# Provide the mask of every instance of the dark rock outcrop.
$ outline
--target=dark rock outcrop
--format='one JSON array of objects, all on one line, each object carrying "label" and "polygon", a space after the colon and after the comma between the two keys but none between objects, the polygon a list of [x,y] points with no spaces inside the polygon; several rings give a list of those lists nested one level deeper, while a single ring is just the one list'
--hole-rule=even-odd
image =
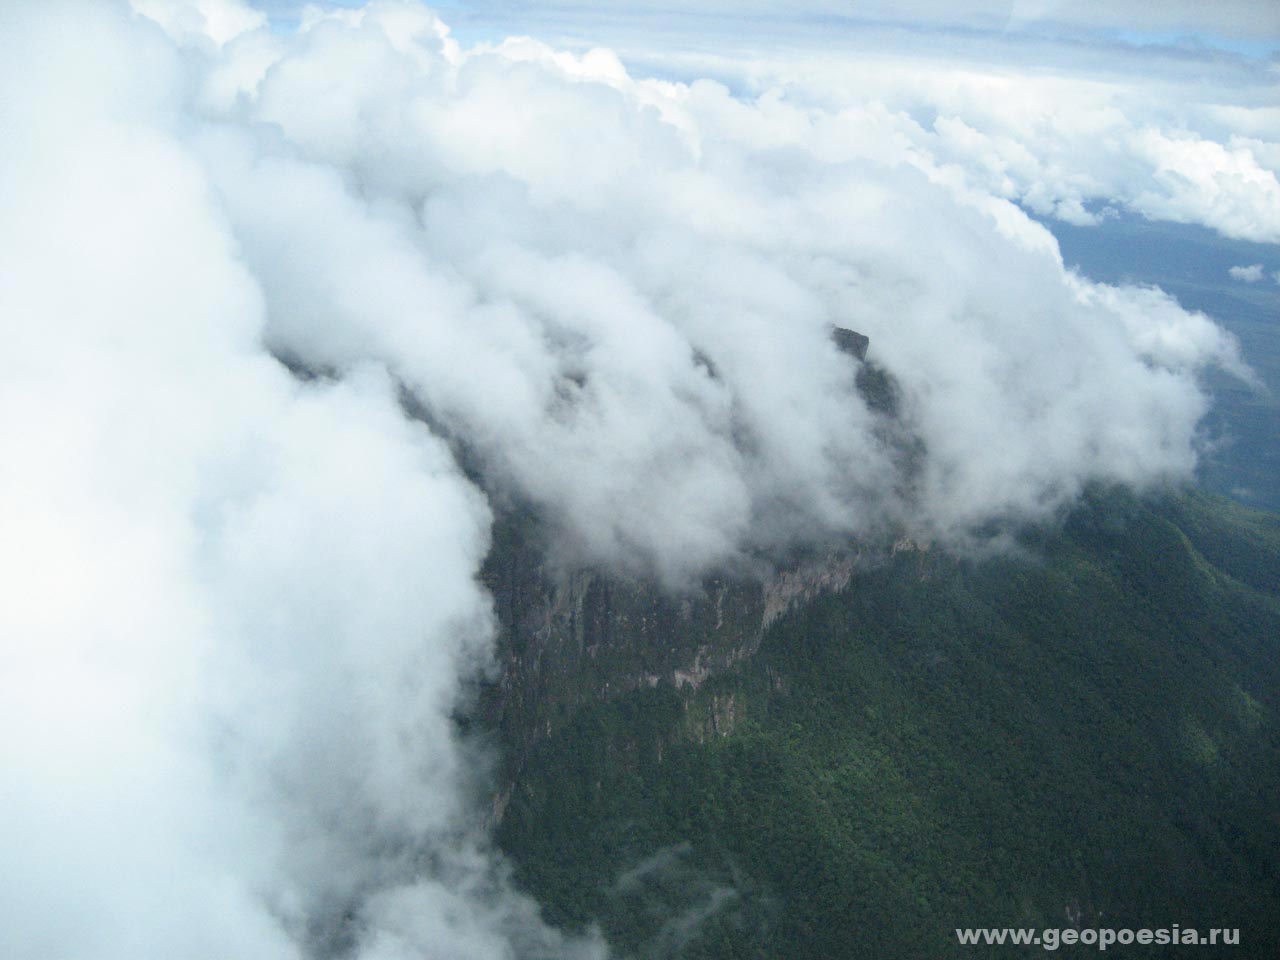
[{"label": "dark rock outcrop", "polygon": [[860,361],[865,361],[870,341],[868,337],[850,329],[836,326],[832,330],[832,338],[838,349]]}]

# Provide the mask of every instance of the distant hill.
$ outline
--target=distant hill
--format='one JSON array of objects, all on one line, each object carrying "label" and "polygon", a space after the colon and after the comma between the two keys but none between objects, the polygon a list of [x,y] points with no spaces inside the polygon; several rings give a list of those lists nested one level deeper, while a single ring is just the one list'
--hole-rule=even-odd
[{"label": "distant hill", "polygon": [[[1197,492],[1145,501],[1118,491],[1093,491],[1058,529],[1028,533],[1018,555],[966,560],[904,541],[871,560],[836,554],[756,596],[742,584],[709,595],[665,608],[617,583],[605,605],[580,598],[579,613],[597,618],[595,640],[613,638],[616,676],[600,674],[599,654],[560,655],[556,717],[509,712],[501,735],[518,761],[507,770],[498,835],[520,882],[541,900],[550,919],[571,928],[598,922],[620,957],[759,958],[918,958],[1043,955],[956,946],[956,926],[1240,927],[1242,945],[1215,954],[1255,958],[1280,956],[1280,518]],[[557,628],[545,617],[507,673],[516,685]],[[652,672],[630,684],[625,676],[657,634],[671,635]],[[677,673],[682,655],[715,667]],[[572,696],[575,679],[593,671],[592,686]],[[1130,946],[1123,956],[1161,956],[1157,949]]]}]

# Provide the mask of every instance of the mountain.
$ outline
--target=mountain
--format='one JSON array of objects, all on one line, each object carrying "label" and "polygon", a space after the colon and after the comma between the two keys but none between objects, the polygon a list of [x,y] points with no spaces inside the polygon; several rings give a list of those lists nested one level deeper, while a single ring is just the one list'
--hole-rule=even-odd
[{"label": "mountain", "polygon": [[[502,623],[502,676],[482,697],[485,725],[505,756],[494,813],[499,843],[552,922],[572,929],[598,923],[619,957],[899,958],[989,955],[955,943],[956,927],[1240,927],[1240,957],[1280,957],[1280,519],[1197,491],[1148,497],[1098,488],[1054,529],[1027,531],[1013,550],[978,559],[907,541],[806,556],[768,579],[712,579],[696,594],[674,598],[653,586],[588,571],[560,572],[541,559],[535,523],[508,519],[501,527],[486,574]],[[1162,956],[1157,947],[1129,946],[1125,956]],[[1029,955],[1001,946],[991,956]]]}]

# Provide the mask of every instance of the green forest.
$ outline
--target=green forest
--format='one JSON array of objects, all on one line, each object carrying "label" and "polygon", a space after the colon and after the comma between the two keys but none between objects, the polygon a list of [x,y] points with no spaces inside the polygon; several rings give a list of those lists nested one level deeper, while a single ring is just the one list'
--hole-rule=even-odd
[{"label": "green forest", "polygon": [[[811,600],[771,624],[757,654],[697,687],[662,684],[589,706],[530,752],[498,834],[522,886],[540,899],[548,919],[571,930],[597,924],[619,957],[758,958],[913,958],[1044,955],[1042,947],[960,947],[956,927],[1239,927],[1241,945],[1216,952],[1262,959],[1280,954],[1280,519],[1199,492],[1148,498],[1096,489],[1060,525],[1025,533],[1015,548],[981,560],[912,549],[859,572],[846,589]],[[1197,947],[1134,947],[1125,956],[1197,956]]]}]

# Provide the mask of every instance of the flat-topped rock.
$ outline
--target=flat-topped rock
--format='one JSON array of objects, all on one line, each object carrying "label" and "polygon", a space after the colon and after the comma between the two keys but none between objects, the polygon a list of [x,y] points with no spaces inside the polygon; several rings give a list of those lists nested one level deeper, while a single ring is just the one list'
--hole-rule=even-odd
[{"label": "flat-topped rock", "polygon": [[860,361],[865,360],[869,342],[868,337],[850,329],[836,326],[832,330],[832,338],[838,349],[847,354],[854,356]]}]

